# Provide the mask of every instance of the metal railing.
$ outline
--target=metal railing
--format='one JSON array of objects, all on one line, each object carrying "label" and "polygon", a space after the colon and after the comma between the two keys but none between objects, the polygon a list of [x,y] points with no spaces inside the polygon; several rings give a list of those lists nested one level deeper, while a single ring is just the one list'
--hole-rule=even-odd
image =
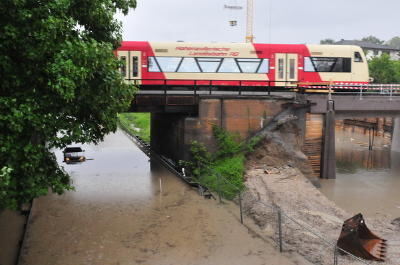
[{"label": "metal railing", "polygon": [[269,96],[273,92],[285,92],[302,93],[306,94],[311,93],[325,93],[344,94],[359,95],[360,99],[367,95],[371,95],[388,96],[391,101],[393,97],[400,96],[400,84],[379,84],[357,83],[351,82],[347,83],[343,82],[299,82],[276,80],[195,80],[173,79],[127,79],[132,84],[140,86],[140,94],[145,94],[156,91],[162,95],[178,94],[183,92],[187,95],[192,95],[196,96],[206,94],[211,95],[226,92],[234,92],[235,95],[250,95],[258,92]]},{"label": "metal railing", "polygon": [[[265,208],[265,214],[270,216],[269,221],[271,222],[276,221],[274,234],[272,238],[277,244],[280,252],[284,252],[286,248],[289,250],[295,250],[305,258],[310,259],[317,264],[332,264],[336,265],[341,264],[345,265],[354,264],[373,264],[360,258],[337,246],[335,242],[328,239],[310,226],[303,222],[300,222],[290,215],[277,205],[271,204],[258,200],[255,203]],[[303,242],[307,241],[303,237],[301,244],[296,245],[293,238],[293,233],[287,232],[285,234],[285,230],[290,231],[296,230],[296,227],[301,230],[303,235],[307,233],[311,234],[314,239],[308,240],[313,241],[314,245],[320,245],[321,247],[319,253],[315,253],[313,249],[310,253],[301,248],[308,248],[302,245]],[[241,190],[231,183],[219,173],[215,173],[218,179],[217,182],[226,184],[236,188],[237,192],[236,198],[239,209],[240,222],[244,225],[243,193],[250,192],[247,189]],[[213,192],[217,193],[220,203],[224,202],[221,190],[215,190],[209,189]],[[348,255],[346,256],[339,255],[339,253]],[[313,258],[309,256],[313,254]]]},{"label": "metal railing", "polygon": [[[304,222],[300,222],[283,210],[277,204],[269,204],[260,200],[254,203],[263,206],[265,215],[269,216],[266,221],[271,223],[275,220],[275,229],[271,237],[277,244],[280,252],[284,252],[285,249],[297,251],[307,259],[311,259],[318,264],[333,264],[336,265],[341,264],[345,265],[354,264],[372,264],[360,258],[337,246],[335,242],[329,240]],[[241,189],[217,172],[210,172],[217,177],[217,184],[215,189],[206,185],[200,180],[188,177],[183,174],[167,160],[155,153],[148,144],[144,143],[141,139],[127,131],[124,124],[119,123],[129,137],[137,144],[139,148],[149,156],[154,157],[158,160],[170,170],[189,184],[198,188],[202,196],[204,191],[209,191],[218,195],[213,198],[218,198],[219,202],[223,203],[224,198],[222,190],[222,184],[228,185],[235,190],[234,199],[238,202],[240,220],[241,224],[246,225],[244,222],[245,214],[245,210],[243,206],[243,195],[250,191],[245,188]],[[322,246],[317,254],[312,249],[311,253],[304,250],[304,238],[300,245],[293,244],[293,233],[287,231],[296,231],[296,227],[302,231],[304,235],[308,233],[319,241],[313,243]],[[338,253],[347,254],[347,257],[341,257]],[[313,253],[313,257],[309,256]],[[311,238],[310,242],[314,240]]]}]

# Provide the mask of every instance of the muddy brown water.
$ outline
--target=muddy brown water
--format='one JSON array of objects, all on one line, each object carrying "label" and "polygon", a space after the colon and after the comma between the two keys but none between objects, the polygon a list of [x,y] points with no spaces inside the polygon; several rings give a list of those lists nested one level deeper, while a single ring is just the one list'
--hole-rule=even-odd
[{"label": "muddy brown water", "polygon": [[390,151],[390,138],[376,135],[373,150],[368,150],[369,137],[367,132],[360,128],[354,127],[336,128],[336,129],[336,148],[337,178],[333,180],[321,179],[321,192],[343,209],[355,214],[360,212],[368,216],[382,216],[386,215],[391,218],[395,218],[400,217],[400,153]]},{"label": "muddy brown water", "polygon": [[0,212],[0,265],[14,265],[16,262],[19,248],[20,240],[22,237],[24,225],[26,217],[18,212],[16,211],[5,210]]},{"label": "muddy brown water", "polygon": [[[202,198],[194,190],[155,164],[153,168],[160,170],[151,170],[149,160],[120,130],[116,134],[108,135],[103,143],[96,146],[85,146],[87,158],[94,158],[82,164],[66,165],[65,169],[71,173],[75,187],[75,191],[68,192],[61,196],[51,194],[34,201],[26,238],[22,252],[20,265],[48,265],[108,264],[113,265],[143,264],[159,265],[178,264],[228,264],[232,265],[275,264],[304,264],[291,257],[281,255],[275,245],[269,244],[240,224],[236,206]],[[56,152],[57,158],[61,161],[61,152]]]}]

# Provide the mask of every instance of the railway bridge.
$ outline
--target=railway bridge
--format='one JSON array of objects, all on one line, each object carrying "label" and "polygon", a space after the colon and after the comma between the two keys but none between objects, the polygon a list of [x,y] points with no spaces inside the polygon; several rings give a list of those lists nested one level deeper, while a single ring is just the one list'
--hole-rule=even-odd
[{"label": "railway bridge", "polygon": [[204,143],[211,151],[216,147],[212,134],[212,126],[217,125],[231,132],[239,133],[244,138],[251,136],[261,130],[278,115],[290,107],[297,118],[296,123],[301,132],[299,141],[303,146],[304,153],[308,156],[316,174],[323,178],[336,178],[335,145],[335,119],[342,119],[352,117],[366,117],[391,116],[395,118],[391,149],[400,152],[400,117],[400,99],[400,86],[384,86],[364,85],[360,87],[352,85],[346,86],[295,86],[274,88],[268,87],[219,87],[215,86],[201,87],[189,87],[173,88],[166,86],[158,90],[142,86],[131,105],[131,112],[151,112],[151,146],[157,152],[175,161],[189,159],[190,144],[195,140]]}]

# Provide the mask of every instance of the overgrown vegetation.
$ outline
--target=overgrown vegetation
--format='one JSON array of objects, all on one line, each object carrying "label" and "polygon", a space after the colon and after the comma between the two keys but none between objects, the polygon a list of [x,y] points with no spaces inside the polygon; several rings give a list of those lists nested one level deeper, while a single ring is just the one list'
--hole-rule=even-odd
[{"label": "overgrown vegetation", "polygon": [[118,47],[121,40],[121,23],[114,18],[117,13],[127,14],[130,8],[136,7],[136,0],[96,0],[84,1],[68,0],[64,1],[40,0],[1,0],[0,5],[0,167],[0,208],[16,208],[23,203],[46,194],[50,191],[60,194],[66,190],[72,189],[69,176],[57,163],[51,148],[63,148],[72,143],[97,143],[103,140],[104,136],[117,129],[117,113],[124,111],[128,108],[136,89],[124,83],[121,75],[118,70],[121,65],[113,51]]},{"label": "overgrown vegetation", "polygon": [[370,76],[374,79],[374,83],[400,83],[400,61],[395,60],[391,60],[389,54],[384,54],[379,57],[375,57],[368,61]]},{"label": "overgrown vegetation", "polygon": [[145,141],[149,143],[150,143],[150,113],[122,113],[118,115],[119,122],[121,126],[131,134],[136,135],[140,137]]},{"label": "overgrown vegetation", "polygon": [[188,173],[197,181],[212,190],[220,192],[222,196],[228,199],[234,198],[236,194],[244,188],[244,183],[243,174],[245,170],[245,157],[246,153],[252,150],[255,145],[259,142],[259,139],[252,139],[250,142],[240,141],[239,135],[230,133],[219,127],[214,125],[213,128],[213,132],[217,145],[217,150],[213,153],[208,152],[206,148],[203,144],[196,141],[192,143],[191,149],[192,161],[182,161],[182,165],[186,168]]}]

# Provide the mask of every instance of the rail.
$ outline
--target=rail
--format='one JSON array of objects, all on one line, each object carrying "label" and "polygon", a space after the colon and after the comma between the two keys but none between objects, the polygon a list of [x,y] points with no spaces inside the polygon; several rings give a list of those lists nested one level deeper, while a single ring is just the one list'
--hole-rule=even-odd
[{"label": "rail", "polygon": [[140,94],[146,94],[150,91],[156,91],[160,94],[166,95],[171,91],[177,93],[180,91],[184,91],[193,95],[204,94],[211,94],[224,91],[236,92],[237,96],[251,92],[261,92],[267,95],[271,95],[271,92],[283,92],[312,93],[327,93],[331,92],[337,94],[359,94],[361,99],[365,95],[374,95],[387,96],[391,98],[396,96],[400,96],[400,84],[384,84],[345,82],[299,82],[275,80],[195,80],[173,79],[125,79],[131,84],[140,86]]},{"label": "rail", "polygon": [[168,159],[160,155],[151,148],[151,146],[140,137],[131,133],[126,124],[125,124],[119,120],[119,125],[122,129],[125,134],[133,141],[140,150],[150,158],[154,158],[158,161],[175,175],[177,176],[189,185],[198,188],[201,194],[208,194],[208,188],[195,181],[190,177],[186,176],[183,172],[181,172],[177,166]]}]

